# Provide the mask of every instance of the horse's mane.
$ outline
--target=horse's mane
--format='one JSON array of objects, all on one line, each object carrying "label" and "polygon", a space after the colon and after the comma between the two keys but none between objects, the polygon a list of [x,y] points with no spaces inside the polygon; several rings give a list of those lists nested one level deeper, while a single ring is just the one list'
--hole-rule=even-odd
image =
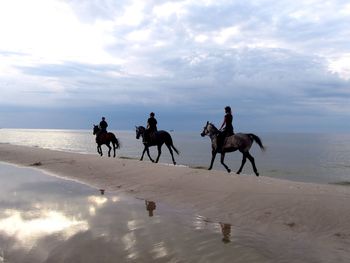
[{"label": "horse's mane", "polygon": [[219,131],[218,127],[217,129],[216,126],[212,123],[210,122],[209,124],[212,126],[215,131]]}]

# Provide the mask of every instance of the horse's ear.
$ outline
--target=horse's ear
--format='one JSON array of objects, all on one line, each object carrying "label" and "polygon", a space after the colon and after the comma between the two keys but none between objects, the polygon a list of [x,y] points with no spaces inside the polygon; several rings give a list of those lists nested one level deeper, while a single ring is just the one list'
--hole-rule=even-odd
[{"label": "horse's ear", "polygon": [[209,123],[209,121],[207,121],[207,126]]}]

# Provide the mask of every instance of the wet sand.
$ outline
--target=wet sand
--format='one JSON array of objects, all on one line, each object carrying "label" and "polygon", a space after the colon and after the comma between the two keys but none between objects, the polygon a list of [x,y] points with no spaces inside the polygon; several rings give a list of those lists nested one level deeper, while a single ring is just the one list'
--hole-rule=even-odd
[{"label": "wet sand", "polygon": [[136,197],[166,204],[178,209],[199,215],[209,221],[216,222],[221,222],[254,234],[256,241],[261,242],[267,253],[273,251],[275,256],[274,262],[350,262],[350,186],[312,184],[294,182],[250,175],[239,175],[218,171],[211,171],[124,159],[101,157],[94,155],[61,152],[30,147],[0,144],[0,161],[14,163],[19,165],[35,167],[50,173],[82,182],[107,191],[122,191]]}]

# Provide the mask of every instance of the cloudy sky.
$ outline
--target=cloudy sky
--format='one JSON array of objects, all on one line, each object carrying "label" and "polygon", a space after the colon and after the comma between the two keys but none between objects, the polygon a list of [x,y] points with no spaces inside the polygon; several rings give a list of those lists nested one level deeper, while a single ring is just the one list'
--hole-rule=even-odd
[{"label": "cloudy sky", "polygon": [[113,129],[133,129],[135,124],[145,124],[150,110],[155,112],[161,129],[190,130],[200,130],[208,119],[219,126],[223,118],[225,105],[230,105],[233,109],[235,131],[350,132],[350,2],[343,0],[279,0],[170,0],[0,0],[0,111],[0,128],[77,128],[88,129],[104,115]]}]

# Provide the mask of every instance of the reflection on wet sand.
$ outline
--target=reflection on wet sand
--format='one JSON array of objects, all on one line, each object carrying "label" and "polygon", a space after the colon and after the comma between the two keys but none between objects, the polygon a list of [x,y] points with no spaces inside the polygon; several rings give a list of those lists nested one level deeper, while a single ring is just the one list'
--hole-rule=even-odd
[{"label": "reflection on wet sand", "polygon": [[219,222],[221,229],[223,237],[222,240],[224,243],[228,243],[231,242],[231,224],[223,223]]},{"label": "reflection on wet sand", "polygon": [[153,212],[156,208],[156,203],[153,201],[151,201],[145,200],[146,209],[149,213],[150,218],[151,217],[153,216]]},{"label": "reflection on wet sand", "polygon": [[[20,263],[25,262],[48,262],[52,263],[65,262],[104,263],[117,262],[232,262],[232,258],[237,262],[245,262],[246,257],[254,257],[259,262],[266,262],[254,249],[245,247],[237,249],[223,245],[218,239],[217,224],[199,216],[184,215],[182,211],[175,211],[162,205],[149,200],[142,201],[124,196],[91,188],[84,185],[47,176],[40,173],[16,167],[8,168],[11,172],[7,174],[0,164],[0,184],[3,188],[0,194],[0,262]],[[231,224],[220,224],[224,242],[230,242]],[[152,220],[145,220],[149,217],[153,217],[157,206],[163,207]],[[145,215],[145,206],[148,216]]]}]

